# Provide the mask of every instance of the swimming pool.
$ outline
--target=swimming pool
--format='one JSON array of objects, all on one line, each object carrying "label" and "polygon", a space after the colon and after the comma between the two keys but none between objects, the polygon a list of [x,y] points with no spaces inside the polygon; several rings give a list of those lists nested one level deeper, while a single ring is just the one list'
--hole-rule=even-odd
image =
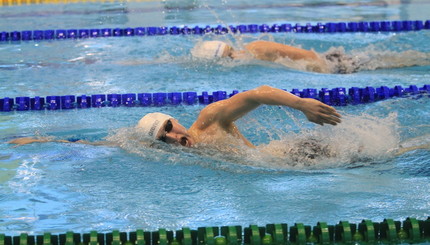
[{"label": "swimming pool", "polygon": [[[429,150],[418,150],[395,157],[392,151],[402,142],[410,145],[428,143],[430,131],[428,123],[430,106],[429,97],[416,97],[383,100],[376,103],[337,108],[344,114],[344,122],[336,127],[314,127],[299,113],[279,107],[262,107],[238,122],[243,134],[260,147],[255,150],[235,148],[235,153],[226,154],[224,149],[184,149],[159,144],[150,147],[135,140],[129,140],[131,127],[147,112],[160,111],[172,114],[189,127],[203,105],[187,106],[96,108],[82,110],[2,112],[0,118],[1,213],[0,233],[12,234],[73,231],[77,232],[146,229],[189,227],[303,222],[314,226],[319,220],[334,224],[341,220],[359,223],[363,218],[381,222],[384,217],[403,221],[407,216],[425,220],[429,215]],[[246,90],[264,84],[287,89],[381,86],[402,86],[430,84],[428,30],[418,32],[317,34],[307,33],[250,34],[239,36],[174,36],[130,37],[10,43],[0,45],[1,97],[143,92]],[[400,3],[393,1],[334,2],[296,1],[286,4],[282,1],[267,1],[263,4],[240,1],[167,1],[133,3],[91,3],[81,4],[14,6],[0,8],[3,31],[61,28],[86,28],[188,25],[254,23],[354,21],[427,19],[420,6],[429,6],[427,1]],[[320,74],[290,69],[281,65],[254,61],[217,63],[197,61],[189,55],[190,48],[201,39],[228,40],[236,45],[258,39],[273,40],[323,52],[332,47],[343,47],[346,51],[372,58],[387,57],[393,62],[418,62],[419,66],[372,70],[349,74]],[[318,137],[336,147],[340,153],[336,158],[298,161],[281,154],[286,148],[304,137]],[[76,144],[46,143],[13,148],[5,142],[15,137],[35,135],[98,140],[106,137],[122,143],[122,148],[85,146]]]}]

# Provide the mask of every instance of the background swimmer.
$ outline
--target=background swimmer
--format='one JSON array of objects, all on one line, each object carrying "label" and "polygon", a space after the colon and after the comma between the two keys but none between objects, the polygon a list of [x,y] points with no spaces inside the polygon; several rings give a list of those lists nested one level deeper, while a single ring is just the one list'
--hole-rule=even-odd
[{"label": "background swimmer", "polygon": [[[358,54],[356,55],[350,55],[346,54],[343,48],[331,48],[327,51],[323,53],[318,53],[312,50],[307,50],[275,42],[258,40],[244,45],[244,50],[236,50],[230,45],[225,42],[219,41],[207,41],[198,43],[190,52],[195,58],[210,59],[222,58],[241,59],[252,58],[260,60],[279,63],[294,69],[303,69],[309,71],[321,73],[335,73],[342,74],[353,73],[362,70],[372,70],[382,68],[394,68],[421,65],[430,65],[430,54],[414,51],[410,51],[399,53],[389,52],[385,54],[381,52],[366,56]],[[392,62],[400,58],[408,62]],[[413,57],[421,57],[415,61]]]},{"label": "background swimmer", "polygon": [[224,42],[220,41],[208,41],[197,44],[191,51],[191,53],[194,57],[208,59],[229,57],[233,59],[240,59],[248,57],[266,61],[275,62],[283,58],[288,58],[294,61],[300,61],[305,62],[307,70],[322,73],[329,73],[329,68],[326,63],[316,52],[298,48],[287,45],[269,41],[254,41],[244,46],[245,50],[236,50],[231,46]]}]

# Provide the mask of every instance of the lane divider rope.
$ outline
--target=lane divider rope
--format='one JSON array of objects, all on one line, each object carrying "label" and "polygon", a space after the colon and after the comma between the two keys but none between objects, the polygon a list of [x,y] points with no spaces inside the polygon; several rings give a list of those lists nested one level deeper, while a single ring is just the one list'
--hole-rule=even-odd
[{"label": "lane divider rope", "polygon": [[340,22],[318,23],[314,25],[310,23],[303,25],[299,23],[295,24],[291,24],[287,23],[270,25],[266,24],[248,24],[224,26],[220,25],[214,27],[209,25],[202,27],[197,26],[193,27],[184,26],[180,27],[175,26],[169,27],[147,27],[125,28],[80,29],[32,30],[15,31],[9,32],[4,31],[0,32],[0,43],[27,41],[78,39],[106,37],[141,36],[187,35],[201,35],[213,33],[213,34],[222,35],[229,33],[237,34],[252,33],[341,33],[364,32],[375,32],[373,33],[386,32],[417,31],[430,29],[430,20],[423,21],[419,20],[412,21],[408,20],[400,21],[383,21],[361,22]]},{"label": "lane divider rope", "polygon": [[[225,91],[215,91],[211,93],[206,91],[200,93],[194,92],[149,93],[104,94],[84,95],[74,96],[76,95],[51,96],[17,97],[13,98],[5,97],[0,99],[0,111],[5,112],[15,111],[44,110],[62,110],[92,108],[111,107],[140,107],[159,106],[194,105],[201,104],[206,105],[217,101],[226,99],[240,92],[234,89],[230,94]],[[421,88],[413,84],[408,87],[396,86],[392,88],[386,86],[358,88],[359,87],[352,87],[348,89],[341,87],[331,89],[323,88],[319,90],[313,88],[309,88],[301,90],[297,89],[293,89],[289,92],[299,97],[316,99],[328,105],[337,106],[355,105],[374,102],[396,97],[402,97],[412,95],[417,95],[430,94],[430,85],[425,85]]]}]

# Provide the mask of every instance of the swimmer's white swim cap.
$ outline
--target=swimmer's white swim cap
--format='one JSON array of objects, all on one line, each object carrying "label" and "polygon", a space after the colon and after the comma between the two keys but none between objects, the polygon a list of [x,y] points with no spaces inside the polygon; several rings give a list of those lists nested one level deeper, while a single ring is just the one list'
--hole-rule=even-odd
[{"label": "swimmer's white swim cap", "polygon": [[226,48],[229,46],[227,43],[220,41],[206,41],[196,45],[191,51],[191,53],[194,57],[201,58],[209,59],[218,58],[222,57]]},{"label": "swimmer's white swim cap", "polygon": [[157,136],[160,130],[165,124],[166,121],[173,118],[172,116],[162,113],[156,112],[154,113],[149,113],[140,119],[136,127],[137,128],[145,135],[153,139],[157,139]]}]

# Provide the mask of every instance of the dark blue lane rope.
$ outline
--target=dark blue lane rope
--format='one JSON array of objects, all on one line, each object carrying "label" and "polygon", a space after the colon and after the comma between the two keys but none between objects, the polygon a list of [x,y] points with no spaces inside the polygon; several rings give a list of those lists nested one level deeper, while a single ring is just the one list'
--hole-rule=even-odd
[{"label": "dark blue lane rope", "polygon": [[80,29],[34,30],[30,30],[6,32],[0,32],[0,43],[26,41],[77,39],[105,37],[141,36],[178,35],[201,35],[211,33],[221,35],[229,33],[239,34],[246,33],[283,33],[287,32],[300,33],[340,33],[363,32],[391,32],[414,31],[426,30],[430,29],[430,20],[423,21],[419,20],[410,21],[409,19],[404,21],[383,21],[361,22],[340,22],[318,23],[315,25],[308,23],[304,25],[299,23],[295,24],[291,24],[287,23],[270,25],[266,24],[246,24],[225,26],[219,25],[215,27],[208,25],[204,27],[194,26],[196,27],[189,27],[185,26],[181,27],[147,27],[125,28]]},{"label": "dark blue lane rope", "polygon": [[[31,97],[16,97],[15,99],[7,97],[0,99],[0,111],[7,112],[14,111],[45,110],[59,110],[108,107],[137,107],[164,106],[208,104],[231,97],[238,93],[238,90],[234,90],[231,94],[224,91],[215,91],[211,93],[204,91],[199,94],[195,92],[148,93],[107,94],[83,95],[76,96],[72,95],[43,97],[39,96]],[[411,85],[408,87],[396,86],[392,88],[386,86],[376,87],[366,87],[364,88],[352,87],[348,89],[341,87],[331,89],[323,88],[319,90],[310,88],[301,90],[293,88],[290,92],[295,95],[304,98],[314,98],[328,105],[337,106],[355,105],[374,102],[395,97],[402,97],[410,95],[430,94],[430,85],[425,85],[420,88],[415,85]]]}]

